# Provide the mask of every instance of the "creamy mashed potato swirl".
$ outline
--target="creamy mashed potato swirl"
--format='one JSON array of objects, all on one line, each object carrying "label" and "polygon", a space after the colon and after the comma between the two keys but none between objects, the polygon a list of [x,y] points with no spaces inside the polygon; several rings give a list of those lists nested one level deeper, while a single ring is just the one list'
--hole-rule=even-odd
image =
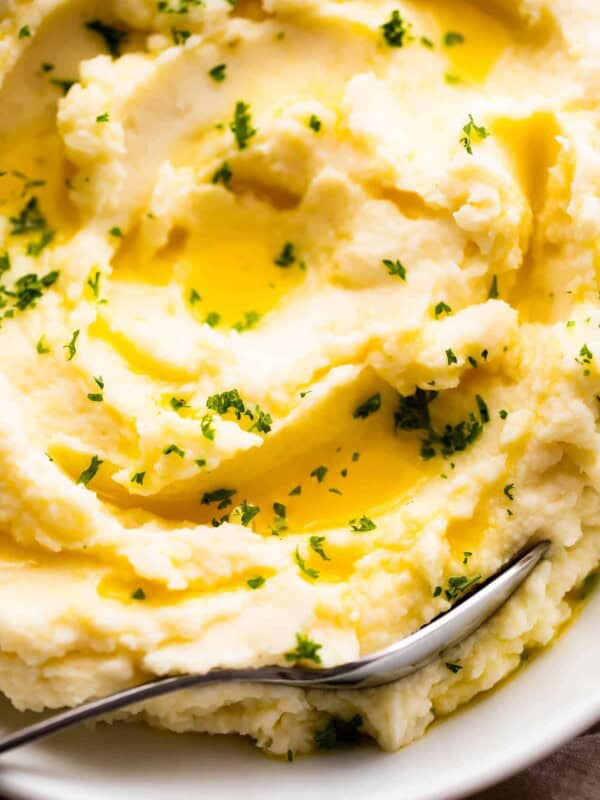
[{"label": "creamy mashed potato swirl", "polygon": [[75,704],[158,675],[275,663],[331,666],[386,646],[427,622],[531,540],[549,538],[553,551],[511,602],[473,637],[415,675],[385,689],[338,693],[233,685],[190,691],[144,704],[127,713],[171,729],[247,734],[273,754],[300,753],[331,744],[342,731],[366,733],[389,751],[415,740],[431,722],[498,683],[556,635],[588,588],[600,555],[599,442],[600,10],[584,0],[397,0],[164,0],[8,0],[0,5],[0,689],[18,707],[38,710]]}]

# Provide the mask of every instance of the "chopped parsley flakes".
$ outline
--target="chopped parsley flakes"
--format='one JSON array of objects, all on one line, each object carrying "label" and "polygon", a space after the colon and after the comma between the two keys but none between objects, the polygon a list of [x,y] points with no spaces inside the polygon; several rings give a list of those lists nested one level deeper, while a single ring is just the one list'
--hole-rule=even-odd
[{"label": "chopped parsley flakes", "polygon": [[296,257],[294,244],[290,242],[286,242],[283,246],[281,251],[278,256],[274,260],[274,264],[282,268],[286,268],[292,266],[296,261]]},{"label": "chopped parsley flakes", "polygon": [[164,448],[162,452],[166,455],[175,454],[181,458],[184,458],[185,452],[179,447],[173,443]]},{"label": "chopped parsley flakes", "polygon": [[481,435],[484,425],[490,421],[489,410],[482,397],[476,394],[476,400],[479,420],[472,411],[466,419],[455,425],[447,424],[441,429],[436,429],[433,425],[430,417],[429,406],[438,396],[437,392],[418,389],[412,396],[400,396],[399,409],[394,413],[396,429],[407,430],[421,430],[427,432],[421,440],[421,458],[428,460],[439,454],[446,457],[465,450],[471,444]]},{"label": "chopped parsley flakes", "polygon": [[221,510],[231,505],[233,496],[236,494],[236,489],[231,489],[222,488],[208,492],[205,492],[202,497],[201,503],[206,505],[214,503],[218,503],[217,508]]},{"label": "chopped parsley flakes", "polygon": [[243,320],[237,321],[232,327],[240,333],[254,328],[261,318],[261,314],[254,310],[244,312],[244,316]]},{"label": "chopped parsley flakes", "polygon": [[212,179],[212,183],[216,185],[217,184],[221,183],[223,186],[228,187],[231,180],[233,174],[229,165],[227,161],[224,161],[222,165],[213,173]]},{"label": "chopped parsley flakes", "polygon": [[145,471],[140,471],[142,472],[137,472],[132,475],[130,481],[131,479],[131,482],[139,485],[143,485],[146,473]]},{"label": "chopped parsley flakes", "polygon": [[403,46],[408,34],[408,28],[402,19],[398,10],[393,10],[390,19],[385,23],[381,27],[385,41],[390,47],[399,48]]},{"label": "chopped parsley flakes", "polygon": [[51,78],[50,83],[63,91],[63,94],[67,94],[70,89],[75,83],[77,81],[66,79]]},{"label": "chopped parsley flakes", "polygon": [[363,517],[351,519],[349,523],[352,531],[357,532],[367,532],[376,529],[376,524],[369,518],[365,515],[361,516]]},{"label": "chopped parsley flakes", "polygon": [[[158,0],[156,5],[157,9],[160,13],[176,15],[183,15],[188,13],[191,8],[204,6],[206,0],[170,0]],[[231,0],[226,1],[232,4]]]},{"label": "chopped parsley flakes", "polygon": [[175,397],[171,397],[169,402],[173,410],[178,411],[182,409],[188,408],[189,409],[190,407],[186,400],[182,398]]},{"label": "chopped parsley flakes", "polygon": [[322,649],[322,645],[312,641],[306,634],[296,633],[296,648],[284,654],[286,661],[295,663],[302,660],[309,660],[320,665],[321,659],[318,651]]},{"label": "chopped parsley flakes", "polygon": [[38,300],[43,296],[44,292],[54,284],[57,280],[59,275],[58,271],[53,271],[41,277],[34,273],[25,274],[15,281],[11,291],[5,285],[0,285],[0,309],[4,309],[10,302],[13,308],[4,312],[4,317],[14,316],[14,310],[23,311],[36,306]]},{"label": "chopped parsley flakes", "polygon": [[260,507],[250,504],[245,500],[243,500],[239,507],[241,525],[247,527],[254,518],[256,516],[260,513]]},{"label": "chopped parsley flakes", "polygon": [[191,36],[191,32],[187,30],[178,29],[174,27],[170,29],[171,31],[172,38],[175,45],[184,45]]},{"label": "chopped parsley flakes", "polygon": [[220,63],[215,66],[209,70],[208,74],[214,81],[219,83],[224,81],[226,77],[226,68],[227,68],[225,63]]},{"label": "chopped parsley flakes", "polygon": [[454,663],[446,662],[445,661],[445,665],[448,670],[455,674],[459,672],[463,667],[460,665]]},{"label": "chopped parsley flakes", "polygon": [[230,124],[230,129],[234,135],[238,148],[241,150],[246,148],[250,139],[254,137],[257,133],[256,129],[252,127],[252,120],[249,105],[242,101],[238,101],[235,107],[233,120]]},{"label": "chopped parsley flakes", "polygon": [[36,349],[38,354],[46,354],[51,352],[51,351],[46,342],[44,334],[39,339],[36,345]]},{"label": "chopped parsley flakes", "polygon": [[581,348],[579,352],[579,356],[574,360],[579,364],[586,367],[583,372],[584,377],[588,377],[590,374],[590,370],[586,366],[590,365],[594,357],[592,352],[585,343]]},{"label": "chopped parsley flakes", "polygon": [[247,584],[251,589],[255,590],[259,588],[265,584],[266,580],[263,576],[256,576],[247,580]]},{"label": "chopped parsley flakes", "polygon": [[104,462],[95,455],[94,455],[91,460],[90,464],[86,469],[82,471],[77,480],[77,483],[87,486],[97,473],[99,468]]},{"label": "chopped parsley flakes", "polygon": [[322,483],[326,474],[328,470],[326,466],[321,465],[312,470],[309,477],[315,477],[318,483]]},{"label": "chopped parsley flakes", "polygon": [[320,132],[322,127],[322,123],[320,119],[314,114],[312,114],[309,119],[308,126],[316,133]]},{"label": "chopped parsley flakes", "polygon": [[445,351],[448,365],[457,364],[458,360],[456,356],[451,348],[450,348]]},{"label": "chopped parsley flakes", "polygon": [[39,206],[39,202],[37,196],[32,196],[17,216],[8,218],[12,226],[10,233],[12,235],[20,235],[43,230],[47,228],[47,221]]},{"label": "chopped parsley flakes", "polygon": [[113,58],[118,58],[121,54],[121,46],[129,35],[126,31],[110,26],[98,19],[89,22],[84,26],[89,30],[101,36],[103,39],[108,50]]},{"label": "chopped parsley flakes", "polygon": [[215,430],[213,424],[213,416],[210,414],[205,414],[201,420],[201,431],[204,437],[209,440],[213,441],[215,437]]},{"label": "chopped parsley flakes", "polygon": [[142,601],[146,599],[146,595],[144,591],[141,587],[139,587],[134,591],[130,594],[131,599]]},{"label": "chopped parsley flakes", "polygon": [[74,331],[70,340],[67,344],[63,345],[63,348],[67,350],[67,360],[70,361],[75,357],[76,353],[76,344],[80,333],[79,329]]},{"label": "chopped parsley flakes", "polygon": [[308,578],[315,579],[319,578],[320,572],[315,569],[307,567],[305,560],[301,555],[297,546],[295,553],[295,560],[302,573],[304,573]]},{"label": "chopped parsley flakes", "polygon": [[364,419],[379,410],[381,406],[381,394],[378,392],[370,397],[356,408],[353,413],[353,417],[357,419]]},{"label": "chopped parsley flakes", "polygon": [[217,312],[212,311],[207,314],[205,319],[205,323],[211,327],[216,327],[219,323],[221,319],[221,315]]},{"label": "chopped parsley flakes", "polygon": [[440,317],[443,313],[449,314],[452,310],[450,306],[445,303],[446,302],[440,301],[435,307],[434,311],[436,319]]},{"label": "chopped parsley flakes", "polygon": [[323,546],[326,540],[325,536],[312,535],[309,540],[310,547],[324,560],[331,560],[324,551]]},{"label": "chopped parsley flakes", "polygon": [[476,124],[471,114],[469,114],[469,120],[463,128],[463,135],[460,139],[460,143],[465,149],[469,155],[473,155],[472,142],[473,137],[482,140],[490,136],[490,132],[482,125],[480,126]]},{"label": "chopped parsley flakes", "polygon": [[86,285],[89,286],[92,291],[94,298],[98,300],[100,289],[100,283],[101,275],[100,271],[96,270],[86,281]]},{"label": "chopped parsley flakes", "polygon": [[402,280],[406,281],[406,270],[402,263],[397,259],[393,261],[389,259],[383,259],[383,263],[387,270],[389,275],[394,276],[398,276]]},{"label": "chopped parsley flakes", "polygon": [[458,32],[450,31],[445,34],[443,42],[446,47],[450,47],[458,45],[463,44],[465,40],[464,36]]},{"label": "chopped parsley flakes", "polygon": [[237,389],[232,389],[210,396],[207,400],[206,404],[208,409],[212,410],[221,415],[231,412],[235,414],[236,417],[239,421],[243,415],[252,421],[252,425],[249,430],[251,431],[255,430],[261,433],[268,433],[271,431],[272,421],[271,415],[261,410],[257,404],[253,411],[245,405]]}]

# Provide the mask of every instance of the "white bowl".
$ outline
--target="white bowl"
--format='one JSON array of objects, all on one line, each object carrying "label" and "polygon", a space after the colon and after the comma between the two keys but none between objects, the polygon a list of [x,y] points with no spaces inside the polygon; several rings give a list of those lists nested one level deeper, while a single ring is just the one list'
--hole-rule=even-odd
[{"label": "white bowl", "polygon": [[[600,612],[600,592],[596,592],[580,615],[554,645],[532,661],[511,680],[466,709],[438,723],[423,739],[395,754],[381,753],[373,746],[300,759],[292,764],[264,757],[241,739],[171,734],[136,725],[99,726],[95,731],[81,727],[0,758],[0,796],[33,800],[185,800],[214,797],[223,800],[297,799],[333,797],[337,800],[450,800],[462,797],[494,783],[536,761],[600,719],[600,640],[597,622]],[[33,714],[19,715],[4,704],[0,708],[0,723],[9,730],[34,719]]]}]

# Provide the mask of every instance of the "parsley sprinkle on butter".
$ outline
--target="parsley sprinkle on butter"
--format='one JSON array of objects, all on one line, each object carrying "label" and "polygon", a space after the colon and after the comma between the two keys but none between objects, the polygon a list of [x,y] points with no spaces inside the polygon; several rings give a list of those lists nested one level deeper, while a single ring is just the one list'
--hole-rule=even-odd
[{"label": "parsley sprinkle on butter", "polygon": [[297,546],[295,553],[295,560],[302,573],[308,577],[314,580],[319,578],[320,572],[316,569],[307,567],[305,560],[301,555]]},{"label": "parsley sprinkle on butter", "polygon": [[323,546],[326,540],[325,536],[312,535],[309,540],[310,547],[324,560],[330,560],[329,556],[325,552]]},{"label": "parsley sprinkle on butter", "polygon": [[385,41],[390,47],[399,48],[403,46],[408,32],[408,28],[402,19],[399,10],[393,10],[390,19],[385,23],[381,27]]},{"label": "parsley sprinkle on butter", "polygon": [[221,184],[226,187],[228,187],[231,180],[233,174],[229,165],[227,161],[224,161],[222,165],[214,172],[211,180],[213,184]]},{"label": "parsley sprinkle on butter", "polygon": [[104,462],[95,455],[94,455],[91,460],[90,464],[86,469],[82,471],[77,480],[77,483],[87,486],[97,473],[99,468]]},{"label": "parsley sprinkle on butter", "polygon": [[285,242],[280,253],[274,260],[274,264],[282,268],[286,268],[292,266],[296,261],[296,257],[294,245],[290,242]]},{"label": "parsley sprinkle on butter", "polygon": [[247,584],[251,589],[255,590],[259,588],[265,584],[266,580],[263,576],[256,576],[247,580]]},{"label": "parsley sprinkle on butter", "polygon": [[450,47],[458,45],[463,44],[465,40],[463,35],[458,32],[450,31],[445,34],[444,39],[444,44],[446,47]]},{"label": "parsley sprinkle on butter", "polygon": [[315,477],[318,483],[322,483],[328,470],[325,466],[321,465],[313,470],[310,474],[310,477]]},{"label": "parsley sprinkle on butter", "polygon": [[368,532],[376,529],[376,525],[373,520],[364,515],[359,518],[351,519],[349,523],[352,531],[357,532]]},{"label": "parsley sprinkle on butter", "polygon": [[370,397],[356,408],[353,413],[353,417],[356,419],[364,419],[376,412],[381,408],[381,393],[376,393]]}]

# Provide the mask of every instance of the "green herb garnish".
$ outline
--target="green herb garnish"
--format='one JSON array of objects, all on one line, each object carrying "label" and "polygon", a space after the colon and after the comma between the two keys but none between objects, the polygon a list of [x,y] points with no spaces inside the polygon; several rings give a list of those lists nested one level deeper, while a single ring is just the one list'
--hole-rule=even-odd
[{"label": "green herb garnish", "polygon": [[318,652],[323,646],[313,641],[306,635],[300,633],[296,633],[296,649],[285,653],[285,659],[290,662],[297,662],[301,660],[309,660],[319,664],[322,662]]},{"label": "green herb garnish", "polygon": [[373,520],[369,518],[365,515],[364,515],[359,518],[355,518],[350,520],[349,524],[352,531],[357,532],[366,532],[374,530],[377,527]]},{"label": "green herb garnish", "polygon": [[173,443],[163,448],[162,453],[166,455],[175,454],[180,458],[184,458],[185,452],[179,447]]},{"label": "green herb garnish", "polygon": [[66,344],[62,347],[67,350],[67,360],[70,361],[73,359],[76,354],[76,345],[80,332],[79,330],[75,330],[72,335],[71,340]]},{"label": "green herb garnish", "polygon": [[399,48],[403,46],[408,33],[408,28],[402,19],[398,10],[393,10],[390,19],[385,23],[381,27],[385,41],[390,47]]},{"label": "green herb garnish", "polygon": [[221,63],[210,69],[208,73],[211,78],[216,82],[223,82],[226,77],[226,63]]},{"label": "green herb garnish", "polygon": [[257,131],[252,125],[252,120],[249,105],[242,101],[238,101],[235,107],[233,120],[230,124],[230,129],[234,135],[237,145],[240,150],[244,149],[248,146],[248,142],[256,135]]},{"label": "green herb garnish", "polygon": [[383,259],[383,263],[387,270],[389,275],[394,276],[399,276],[402,280],[406,281],[406,270],[402,263],[397,259],[393,261],[389,259]]},{"label": "green herb garnish", "polygon": [[229,165],[226,160],[213,174],[212,179],[212,183],[215,184],[221,183],[223,186],[228,187],[231,180],[233,174]]},{"label": "green herb garnish", "polygon": [[232,504],[232,499],[237,490],[233,489],[220,488],[209,492],[205,492],[202,496],[201,503],[206,505],[214,503],[218,503],[217,507],[219,510],[226,508]]},{"label": "green herb garnish", "polygon": [[464,147],[468,154],[473,155],[472,144],[472,139],[475,135],[476,139],[482,140],[490,136],[490,132],[483,125],[479,126],[474,121],[473,116],[469,113],[469,120],[463,128],[464,135],[460,139],[460,144]]},{"label": "green herb garnish", "polygon": [[97,473],[99,468],[104,462],[95,455],[94,454],[89,465],[85,470],[84,469],[77,480],[77,484],[82,484],[87,486]]},{"label": "green herb garnish", "polygon": [[256,576],[247,580],[247,584],[251,589],[255,590],[259,588],[265,584],[266,580],[263,576]]},{"label": "green herb garnish", "polygon": [[330,560],[323,548],[323,544],[327,541],[325,536],[312,535],[309,540],[310,547],[324,560]]},{"label": "green herb garnish", "polygon": [[308,577],[312,579],[316,579],[319,578],[320,572],[315,569],[307,567],[305,560],[300,554],[298,546],[295,551],[295,560],[301,571]]},{"label": "green herb garnish", "polygon": [[461,33],[450,31],[445,34],[443,42],[446,47],[450,47],[458,45],[463,44],[465,40],[463,35]]},{"label": "green herb garnish", "polygon": [[364,419],[379,410],[381,406],[381,394],[378,392],[370,397],[356,408],[353,413],[353,417],[359,419]]},{"label": "green herb garnish", "polygon": [[290,242],[286,242],[283,246],[281,252],[274,260],[274,264],[282,268],[286,268],[292,266],[296,261],[296,257],[294,244]]}]

